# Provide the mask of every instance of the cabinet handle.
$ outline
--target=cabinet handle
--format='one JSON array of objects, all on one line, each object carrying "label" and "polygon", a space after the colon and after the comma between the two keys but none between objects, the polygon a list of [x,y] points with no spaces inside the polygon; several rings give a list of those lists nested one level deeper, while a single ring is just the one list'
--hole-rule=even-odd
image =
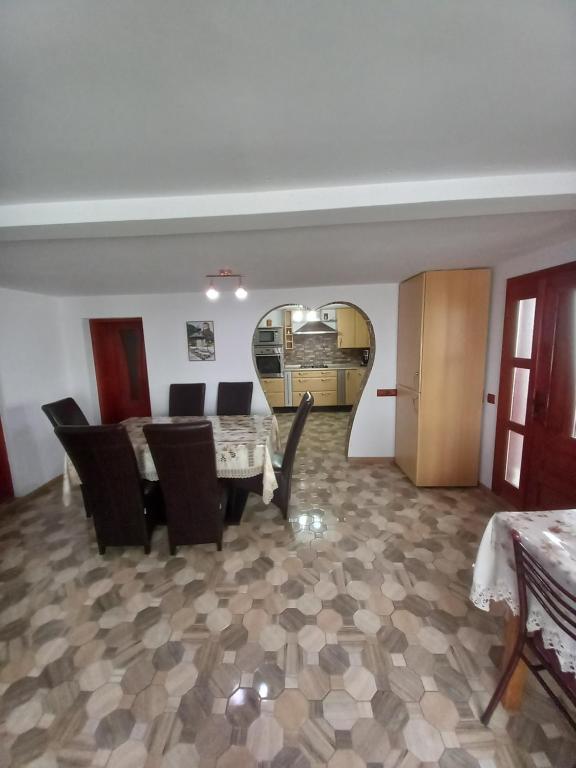
[{"label": "cabinet handle", "polygon": [[416,387],[418,386],[419,378],[419,371],[418,371],[414,373],[413,379]]}]

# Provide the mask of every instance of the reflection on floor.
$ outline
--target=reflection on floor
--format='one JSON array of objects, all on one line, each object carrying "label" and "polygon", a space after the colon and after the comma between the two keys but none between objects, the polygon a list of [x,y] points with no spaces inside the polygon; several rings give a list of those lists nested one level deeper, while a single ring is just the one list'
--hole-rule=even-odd
[{"label": "reflection on floor", "polygon": [[[545,696],[531,691],[520,714],[511,717],[498,710],[488,731],[476,718],[493,686],[500,652],[501,621],[472,607],[466,598],[477,540],[494,507],[480,491],[416,490],[394,467],[348,465],[342,457],[347,414],[312,413],[297,460],[291,522],[284,524],[276,512],[251,499],[242,526],[228,529],[222,554],[211,547],[185,548],[170,559],[164,531],[157,535],[151,557],[136,549],[97,555],[90,523],[84,519],[79,502],[64,510],[58,488],[26,503],[0,520],[0,766],[107,766],[111,768],[243,768],[247,766],[356,768],[479,767],[567,768],[573,765],[576,745]],[[292,415],[281,415],[284,434]]]}]

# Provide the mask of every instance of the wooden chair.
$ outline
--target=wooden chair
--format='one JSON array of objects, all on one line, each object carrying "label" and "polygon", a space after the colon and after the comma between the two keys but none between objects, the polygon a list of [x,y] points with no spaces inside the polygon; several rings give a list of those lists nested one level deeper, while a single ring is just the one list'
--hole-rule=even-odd
[{"label": "wooden chair", "polygon": [[[576,706],[576,680],[573,674],[562,671],[556,654],[552,649],[545,649],[541,632],[529,633],[526,627],[528,618],[528,594],[535,598],[554,623],[574,641],[576,641],[576,595],[572,594],[561,585],[545,570],[541,564],[523,545],[519,533],[515,530],[512,535],[517,579],[520,611],[519,620],[520,630],[510,658],[493,695],[481,719],[484,725],[488,724],[497,705],[503,695],[520,660],[524,661],[571,725],[576,729],[576,721],[564,704],[551,688],[541,673],[547,671],[575,708]],[[532,658],[528,657],[525,652],[526,647],[530,650]]]},{"label": "wooden chair", "polygon": [[220,416],[235,415],[250,415],[251,411],[251,404],[253,389],[253,382],[221,382],[218,387],[217,404],[216,414]]},{"label": "wooden chair", "polygon": [[122,425],[102,426],[56,426],[55,432],[76,468],[82,483],[82,492],[87,512],[93,517],[99,552],[103,555],[107,546],[143,546],[146,554],[150,552],[151,534],[156,524],[162,521],[162,498],[158,484],[141,479],[133,449],[125,429]]},{"label": "wooden chair", "polygon": [[184,383],[180,384],[171,384],[169,392],[169,416],[204,416],[205,393],[206,389],[205,383]]},{"label": "wooden chair", "polygon": [[69,397],[40,406],[50,421],[53,427],[62,426],[87,426],[89,423],[81,409],[73,398]]},{"label": "wooden chair", "polygon": [[[291,496],[291,486],[294,462],[298,446],[309,414],[314,404],[314,396],[308,391],[303,395],[292,423],[283,454],[273,454],[272,461],[278,486],[274,493],[272,501],[280,510],[285,520],[288,515],[288,509]],[[234,522],[239,522],[248,493],[253,492],[262,496],[262,474],[252,478],[233,480],[229,482],[234,494],[232,518]]]},{"label": "wooden chair", "polygon": [[207,421],[188,424],[152,424],[144,426],[144,433],[148,442],[158,475],[165,503],[170,553],[175,554],[176,546],[210,543],[216,543],[219,551],[221,547],[227,496],[226,488],[219,483],[216,473],[216,461],[212,425]]}]

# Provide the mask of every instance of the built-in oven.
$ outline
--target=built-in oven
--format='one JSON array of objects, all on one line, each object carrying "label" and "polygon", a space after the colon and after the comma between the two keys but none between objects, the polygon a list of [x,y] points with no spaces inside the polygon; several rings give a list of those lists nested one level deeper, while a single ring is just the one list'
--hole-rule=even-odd
[{"label": "built-in oven", "polygon": [[256,364],[259,374],[263,377],[279,377],[283,375],[283,360],[282,347],[269,347],[262,345],[260,346],[255,346],[254,349]]},{"label": "built-in oven", "polygon": [[281,346],[283,342],[282,337],[282,327],[260,327],[255,330],[254,343],[256,345],[277,346]]}]

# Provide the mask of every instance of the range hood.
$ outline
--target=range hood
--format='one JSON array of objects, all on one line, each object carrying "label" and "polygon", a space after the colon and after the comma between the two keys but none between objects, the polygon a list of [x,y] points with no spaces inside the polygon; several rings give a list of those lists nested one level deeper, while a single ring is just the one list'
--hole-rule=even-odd
[{"label": "range hood", "polygon": [[329,325],[319,320],[309,321],[305,323],[299,329],[294,331],[294,335],[302,335],[325,334],[335,334],[338,332]]}]

